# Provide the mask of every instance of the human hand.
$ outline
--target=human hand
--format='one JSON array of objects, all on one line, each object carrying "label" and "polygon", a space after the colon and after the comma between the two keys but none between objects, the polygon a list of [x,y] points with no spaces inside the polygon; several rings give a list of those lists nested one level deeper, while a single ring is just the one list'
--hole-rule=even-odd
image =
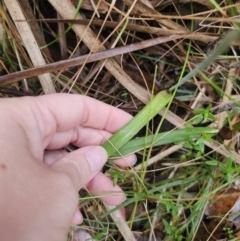
[{"label": "human hand", "polygon": [[[107,153],[100,145],[131,118],[129,114],[93,99],[81,95],[53,94],[39,97],[29,97],[6,99],[0,100],[0,141],[1,145],[0,166],[0,232],[2,240],[52,240],[65,240],[70,224],[81,222],[82,217],[78,210],[78,191],[85,186],[93,193],[102,193],[106,192],[110,195],[103,195],[102,201],[112,205],[117,205],[124,201],[125,197],[119,186],[113,186],[113,182],[100,171],[107,159]],[[125,167],[133,164],[136,157],[132,155],[115,162],[120,166]],[[70,143],[82,148],[69,153],[60,150]]]}]

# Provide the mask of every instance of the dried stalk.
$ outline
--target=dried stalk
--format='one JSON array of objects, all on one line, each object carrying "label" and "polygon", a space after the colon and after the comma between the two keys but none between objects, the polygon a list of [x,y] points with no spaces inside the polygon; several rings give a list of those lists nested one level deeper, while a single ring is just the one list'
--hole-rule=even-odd
[{"label": "dried stalk", "polygon": [[[35,38],[27,22],[15,22],[15,24],[21,37],[27,51],[31,59],[34,66],[44,65],[45,63],[44,59],[38,46]],[[7,1],[9,0],[4,0],[6,6],[13,20],[26,20],[21,8],[17,0]],[[38,76],[44,92],[46,94],[55,92],[55,90],[51,77],[49,73],[41,75]]]}]

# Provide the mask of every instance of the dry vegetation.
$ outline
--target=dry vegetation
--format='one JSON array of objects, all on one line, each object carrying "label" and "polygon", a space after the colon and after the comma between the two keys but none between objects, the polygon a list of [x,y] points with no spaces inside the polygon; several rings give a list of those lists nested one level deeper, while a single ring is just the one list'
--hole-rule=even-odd
[{"label": "dry vegetation", "polygon": [[[34,96],[57,92],[62,92],[87,95],[122,109],[134,115],[149,101],[151,95],[174,85],[190,72],[215,49],[222,37],[228,34],[230,30],[239,28],[240,2],[233,0],[120,0],[116,1],[62,0],[35,1],[27,0],[4,0],[0,5],[1,26],[0,93],[2,98],[29,95]],[[69,235],[69,240],[80,240],[79,232],[83,237],[86,231],[96,240],[143,240],[172,241],[240,240],[239,197],[239,131],[240,127],[238,105],[240,87],[238,58],[240,43],[236,38],[228,50],[223,53],[201,72],[180,86],[175,93],[175,98],[165,114],[162,112],[149,123],[137,136],[142,136],[158,132],[158,125],[161,119],[160,133],[186,127],[194,128],[200,125],[205,127],[210,126],[220,130],[216,136],[204,134],[197,139],[171,143],[138,152],[138,161],[135,167],[123,170],[109,163],[104,170],[127,193],[127,201],[121,206],[116,208],[105,206],[98,200],[85,191],[81,193],[80,208],[84,216],[84,222],[74,235]],[[133,44],[162,36],[161,43],[142,50],[143,45],[137,45],[138,51],[133,52],[128,46],[124,54],[117,47]],[[112,49],[113,56],[106,59],[102,54],[88,63],[92,53]],[[64,61],[60,67],[58,61],[77,58],[86,55],[80,62],[68,64]],[[122,220],[118,210],[126,207],[126,222]],[[29,75],[23,71],[28,69],[34,69]],[[36,66],[47,65],[39,71]],[[10,74],[19,71],[14,76]]]}]

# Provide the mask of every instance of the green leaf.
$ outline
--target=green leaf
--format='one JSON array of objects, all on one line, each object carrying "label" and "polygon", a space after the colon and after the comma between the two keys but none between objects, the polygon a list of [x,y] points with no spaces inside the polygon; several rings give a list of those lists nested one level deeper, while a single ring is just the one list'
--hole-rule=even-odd
[{"label": "green leaf", "polygon": [[[217,129],[206,127],[190,127],[192,128],[187,128],[173,131],[160,133],[156,136],[154,135],[150,135],[146,137],[137,138],[130,141],[116,152],[112,154],[112,158],[118,158],[122,156],[128,155],[144,149],[145,148],[152,146],[150,145],[157,146],[176,142],[180,142],[182,141],[196,138],[200,138],[203,134],[215,134],[219,131]],[[153,140],[155,140],[154,142],[153,144]]]},{"label": "green leaf", "polygon": [[212,161],[206,161],[205,163],[210,166],[218,166],[219,164],[219,162],[215,160],[210,160]]},{"label": "green leaf", "polygon": [[177,88],[193,77],[195,76],[211,64],[218,56],[229,48],[231,42],[239,37],[240,30],[233,30],[229,32],[228,32],[221,41],[220,41],[215,50],[214,50],[199,64],[190,72],[175,85],[170,88],[170,90],[173,90]]},{"label": "green leaf", "polygon": [[110,157],[129,141],[135,135],[156,115],[169,103],[172,98],[171,94],[166,91],[161,91],[132,119],[109,139],[103,144],[103,146],[106,150],[108,154],[109,158]]}]

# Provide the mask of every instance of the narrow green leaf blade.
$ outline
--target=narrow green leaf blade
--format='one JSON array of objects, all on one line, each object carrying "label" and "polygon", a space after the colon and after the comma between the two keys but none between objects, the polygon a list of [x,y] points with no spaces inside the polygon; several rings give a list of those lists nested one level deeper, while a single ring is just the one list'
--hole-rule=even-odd
[{"label": "narrow green leaf blade", "polygon": [[[155,135],[151,135],[144,137],[134,139],[130,141],[125,145],[117,152],[115,152],[112,156],[113,159],[128,155],[132,153],[134,153],[148,147],[152,145],[154,146],[158,146],[162,145],[176,142],[180,142],[186,140],[197,138],[201,137],[204,134],[215,134],[219,131],[217,129],[206,127],[193,127],[191,128],[187,128],[176,130],[170,132],[166,132],[160,133],[156,136]],[[154,142],[153,144],[153,140],[155,140]]]},{"label": "narrow green leaf blade", "polygon": [[229,48],[231,42],[239,37],[240,33],[240,30],[233,30],[229,32],[228,32],[221,41],[220,41],[215,50],[212,51],[206,59],[205,59],[199,64],[190,72],[175,85],[170,88],[170,90],[173,90],[177,88],[196,75],[211,64],[217,57]]},{"label": "narrow green leaf blade", "polygon": [[103,145],[107,152],[109,157],[110,157],[129,141],[135,135],[156,115],[160,112],[159,111],[165,107],[171,99],[171,94],[167,91],[161,91],[132,119],[109,139]]}]

